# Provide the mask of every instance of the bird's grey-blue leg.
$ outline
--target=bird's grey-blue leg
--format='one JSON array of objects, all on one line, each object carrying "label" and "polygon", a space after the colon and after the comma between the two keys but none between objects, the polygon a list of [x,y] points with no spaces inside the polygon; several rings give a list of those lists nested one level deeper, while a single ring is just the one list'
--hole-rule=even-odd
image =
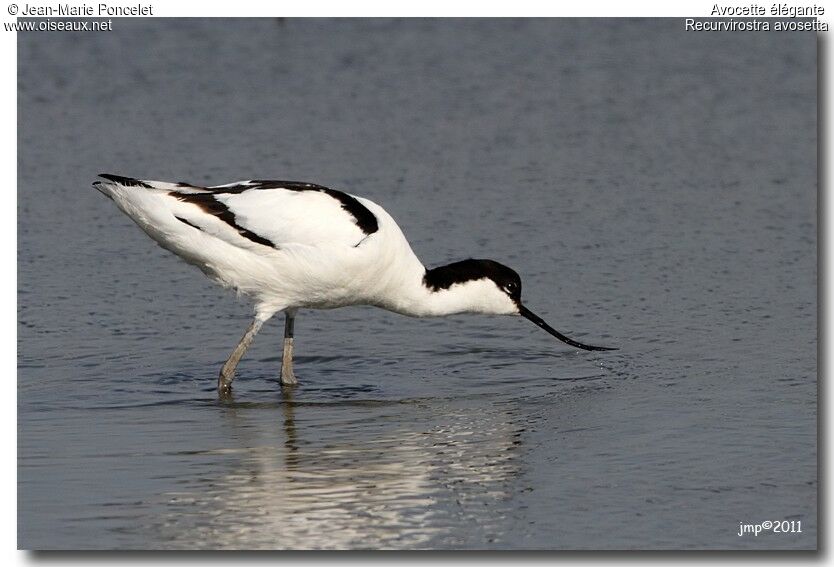
[{"label": "bird's grey-blue leg", "polygon": [[256,317],[247,329],[245,333],[221,369],[218,379],[218,395],[228,395],[231,391],[231,384],[234,378],[235,370],[240,360],[243,356],[250,346],[254,338],[264,323],[263,319]]},{"label": "bird's grey-blue leg", "polygon": [[286,385],[294,385],[298,382],[294,374],[292,359],[293,355],[294,331],[294,324],[296,313],[295,309],[285,311],[285,327],[283,345],[283,352],[281,373],[280,378],[281,384]]}]

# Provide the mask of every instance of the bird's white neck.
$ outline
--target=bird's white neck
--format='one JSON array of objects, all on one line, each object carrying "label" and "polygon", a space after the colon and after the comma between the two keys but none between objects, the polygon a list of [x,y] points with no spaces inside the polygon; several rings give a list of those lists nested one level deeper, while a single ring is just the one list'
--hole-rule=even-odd
[{"label": "bird's white neck", "polygon": [[491,280],[484,278],[453,284],[445,288],[435,288],[426,282],[426,269],[421,264],[419,270],[414,269],[404,278],[393,292],[377,305],[388,310],[404,315],[416,317],[429,317],[465,313],[510,314],[518,311],[512,302],[503,294],[499,292]]},{"label": "bird's white neck", "polygon": [[367,303],[404,315],[416,317],[440,316],[461,313],[518,314],[518,306],[509,298],[506,292],[499,290],[494,280],[496,271],[508,271],[518,278],[512,271],[491,260],[467,260],[428,270],[413,252],[407,240],[387,212],[368,201],[376,215],[391,222],[383,222],[387,245],[378,251],[373,260],[375,269],[365,273],[367,298]]}]

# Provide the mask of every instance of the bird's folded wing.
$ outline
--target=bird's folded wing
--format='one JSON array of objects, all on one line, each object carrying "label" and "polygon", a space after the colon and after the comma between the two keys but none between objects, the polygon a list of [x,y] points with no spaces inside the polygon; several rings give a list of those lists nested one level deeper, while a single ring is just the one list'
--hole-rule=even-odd
[{"label": "bird's folded wing", "polygon": [[[154,188],[164,189],[177,202],[172,211],[178,219],[233,244],[257,251],[268,252],[263,247],[278,249],[300,246],[356,246],[368,236],[368,217],[360,218],[365,221],[364,231],[357,218],[364,213],[356,207],[362,207],[373,220],[373,233],[377,229],[375,217],[354,198],[346,194],[333,191],[288,189],[279,187],[262,188],[256,187],[247,188],[246,182],[217,187],[203,188],[181,184],[156,187],[155,182],[147,182],[154,184]],[[354,211],[345,206],[345,201],[353,206]]]}]

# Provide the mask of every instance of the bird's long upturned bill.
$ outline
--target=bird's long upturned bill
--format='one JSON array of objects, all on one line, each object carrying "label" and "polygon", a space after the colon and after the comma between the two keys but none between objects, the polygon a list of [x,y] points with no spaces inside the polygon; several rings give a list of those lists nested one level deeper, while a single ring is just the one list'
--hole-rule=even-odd
[{"label": "bird's long upturned bill", "polygon": [[582,349],[592,351],[600,351],[617,350],[617,348],[588,345],[575,341],[555,330],[542,319],[536,315],[524,306],[519,304],[519,311],[521,315],[560,340],[572,346]]}]

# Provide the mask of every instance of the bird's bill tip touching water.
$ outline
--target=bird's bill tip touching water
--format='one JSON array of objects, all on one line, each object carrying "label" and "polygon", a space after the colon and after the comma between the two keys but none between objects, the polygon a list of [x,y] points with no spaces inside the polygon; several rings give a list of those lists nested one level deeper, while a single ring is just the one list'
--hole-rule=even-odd
[{"label": "bird's bill tip touching water", "polygon": [[603,351],[618,350],[617,348],[596,346],[583,344],[568,337],[557,331],[549,325],[541,318],[520,303],[518,302],[519,314],[529,320],[555,337],[569,345],[582,349],[592,351]]}]

